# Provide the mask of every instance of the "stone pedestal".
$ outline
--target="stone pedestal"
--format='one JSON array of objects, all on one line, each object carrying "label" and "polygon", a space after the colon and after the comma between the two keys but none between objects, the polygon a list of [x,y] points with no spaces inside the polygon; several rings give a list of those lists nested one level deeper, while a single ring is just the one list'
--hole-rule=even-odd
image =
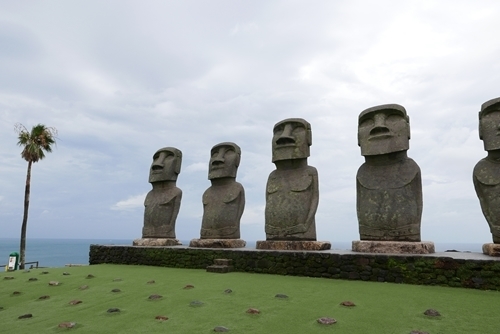
[{"label": "stone pedestal", "polygon": [[373,253],[407,254],[428,254],[435,253],[435,247],[433,242],[424,241],[420,242],[398,241],[352,241],[352,251],[356,252]]},{"label": "stone pedestal", "polygon": [[138,239],[133,240],[133,246],[143,246],[156,247],[171,246],[175,246],[182,245],[182,244],[179,240],[170,238],[142,238]]},{"label": "stone pedestal", "polygon": [[257,241],[256,246],[257,249],[278,250],[307,250],[311,251],[326,250],[331,249],[331,243],[326,241],[292,241],[270,240],[264,241]]},{"label": "stone pedestal", "polygon": [[491,256],[498,257],[500,257],[500,244],[490,243],[485,243],[487,244],[483,244],[482,249],[484,254]]},{"label": "stone pedestal", "polygon": [[192,239],[190,242],[189,247],[206,248],[243,248],[246,246],[246,242],[241,239]]}]

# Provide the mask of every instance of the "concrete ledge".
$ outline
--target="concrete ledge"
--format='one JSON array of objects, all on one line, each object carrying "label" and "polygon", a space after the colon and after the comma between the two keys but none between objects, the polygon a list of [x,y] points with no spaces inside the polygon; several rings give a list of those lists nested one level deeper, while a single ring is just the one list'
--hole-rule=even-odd
[{"label": "concrete ledge", "polygon": [[204,248],[243,248],[246,246],[246,242],[241,239],[192,239],[190,242],[189,247]]},{"label": "concrete ledge", "polygon": [[491,256],[498,257],[500,257],[500,244],[488,243],[484,244],[483,243],[482,249],[484,254]]},{"label": "concrete ledge", "polygon": [[180,240],[169,238],[143,238],[139,239],[135,239],[133,242],[133,246],[142,246],[155,247],[174,246],[178,246],[183,244],[179,241]]},{"label": "concrete ledge", "polygon": [[268,240],[264,241],[256,241],[256,249],[275,250],[309,250],[314,251],[323,250],[327,250],[331,249],[331,243],[323,241],[283,241]]},{"label": "concrete ledge", "polygon": [[435,253],[435,247],[433,242],[410,242],[388,241],[367,241],[364,240],[360,241],[352,241],[352,249],[354,252],[371,253],[399,254],[428,254]]}]

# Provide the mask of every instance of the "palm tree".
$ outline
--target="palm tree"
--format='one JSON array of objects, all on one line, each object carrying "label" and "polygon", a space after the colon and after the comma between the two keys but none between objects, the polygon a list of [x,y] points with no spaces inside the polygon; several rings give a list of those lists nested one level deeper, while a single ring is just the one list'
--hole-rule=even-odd
[{"label": "palm tree", "polygon": [[21,231],[20,248],[20,262],[19,269],[24,269],[25,263],[26,234],[27,226],[30,191],[30,184],[32,164],[41,160],[45,157],[45,152],[52,153],[52,145],[56,143],[55,139],[57,135],[57,130],[52,127],[47,127],[41,123],[33,127],[29,132],[24,125],[17,123],[14,128],[18,134],[18,145],[23,147],[21,154],[22,158],[28,162],[25,191],[24,204],[24,211]]}]

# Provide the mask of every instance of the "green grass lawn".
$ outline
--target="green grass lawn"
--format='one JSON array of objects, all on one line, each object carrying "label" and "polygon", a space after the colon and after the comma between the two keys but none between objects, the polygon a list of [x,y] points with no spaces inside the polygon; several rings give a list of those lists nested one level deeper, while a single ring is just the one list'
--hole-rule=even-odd
[{"label": "green grass lawn", "polygon": [[[91,333],[212,333],[216,326],[228,327],[230,333],[292,333],[409,334],[413,329],[433,333],[474,333],[489,334],[500,333],[500,293],[496,291],[482,291],[467,289],[339,280],[316,278],[239,273],[217,274],[200,270],[120,265],[95,265],[79,267],[33,269],[29,272],[0,272],[0,333],[53,333],[68,332]],[[332,325],[320,325],[316,320],[321,317],[332,317],[338,322]],[[429,308],[439,310],[441,317],[428,317],[422,313]],[[59,323],[76,322],[74,329],[58,328]],[[357,305],[349,308],[339,304],[344,301],[352,301]],[[250,308],[257,308],[261,314],[245,313]],[[120,308],[120,313],[107,313],[109,308]],[[162,295],[159,300],[150,300],[149,296],[155,294]],[[18,319],[22,314],[32,313],[32,318]],[[202,306],[190,306],[191,301],[202,301]],[[167,321],[155,320],[157,315],[169,317]],[[82,300],[79,305],[69,305],[71,300]],[[287,294],[287,299],[276,298],[275,294]],[[59,281],[59,286],[49,286],[49,281]],[[183,289],[187,285],[194,285],[192,289]],[[88,289],[80,290],[82,285],[88,285]],[[225,289],[231,289],[233,293],[225,293]],[[91,273],[95,278],[86,278]],[[51,298],[38,299],[45,295]],[[118,288],[121,292],[111,292]]]}]

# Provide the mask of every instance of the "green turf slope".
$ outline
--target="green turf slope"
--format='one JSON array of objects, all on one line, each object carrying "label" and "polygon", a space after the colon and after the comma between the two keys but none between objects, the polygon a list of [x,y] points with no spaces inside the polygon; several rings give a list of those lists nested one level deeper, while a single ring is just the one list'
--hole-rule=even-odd
[{"label": "green turf slope", "polygon": [[[467,289],[325,279],[241,273],[216,274],[199,270],[123,265],[97,265],[80,267],[33,269],[29,272],[0,272],[0,333],[212,333],[215,326],[229,327],[229,333],[292,333],[407,334],[414,330],[426,331],[432,334],[444,333],[500,333],[500,293],[496,291],[482,291]],[[333,317],[338,323],[329,326],[318,324],[316,320],[321,317]],[[426,316],[422,313],[429,308],[437,309],[442,315],[436,318]],[[57,328],[64,321],[77,322],[76,327],[69,329]],[[347,300],[356,303],[355,307],[341,307],[340,303]],[[247,314],[248,308],[257,308],[261,314]],[[157,293],[163,297],[153,301],[147,297]],[[33,318],[17,319],[21,314],[31,313]],[[107,313],[108,308],[120,308],[120,313]],[[191,301],[202,301],[203,306],[190,306]],[[69,305],[70,300],[82,300],[79,305]],[[166,321],[155,320],[158,315],[169,317]],[[276,298],[275,294],[287,294],[287,299]],[[59,281],[59,286],[49,286],[49,281]],[[187,285],[194,285],[192,289],[183,289]],[[80,290],[82,285],[88,285],[88,289]],[[225,293],[225,289],[231,289],[233,293]],[[45,294],[51,298],[41,300]],[[91,273],[95,278],[86,278]],[[111,291],[120,288],[120,293]],[[156,283],[148,284],[152,279]]]}]

